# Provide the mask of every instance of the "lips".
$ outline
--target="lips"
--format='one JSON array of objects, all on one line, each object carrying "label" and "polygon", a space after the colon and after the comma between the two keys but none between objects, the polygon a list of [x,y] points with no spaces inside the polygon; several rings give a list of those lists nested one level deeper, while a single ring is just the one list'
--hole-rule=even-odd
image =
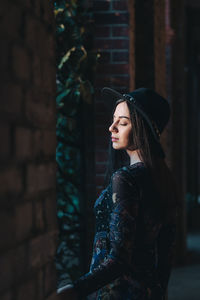
[{"label": "lips", "polygon": [[112,141],[117,141],[118,139],[119,138],[111,137]]}]

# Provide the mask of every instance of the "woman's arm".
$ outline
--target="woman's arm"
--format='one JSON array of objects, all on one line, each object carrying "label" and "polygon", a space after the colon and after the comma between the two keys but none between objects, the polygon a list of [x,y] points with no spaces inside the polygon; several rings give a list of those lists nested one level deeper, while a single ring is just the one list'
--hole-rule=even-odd
[{"label": "woman's arm", "polygon": [[96,268],[91,272],[84,275],[74,282],[73,284],[75,288],[79,293],[80,297],[83,297],[99,289],[124,273],[129,267],[132,257],[133,249],[135,241],[136,220],[138,215],[138,196],[139,192],[136,183],[128,180],[125,171],[121,169],[114,173],[111,179],[111,184],[113,208],[111,213],[109,226],[110,228],[110,251],[106,259]]}]

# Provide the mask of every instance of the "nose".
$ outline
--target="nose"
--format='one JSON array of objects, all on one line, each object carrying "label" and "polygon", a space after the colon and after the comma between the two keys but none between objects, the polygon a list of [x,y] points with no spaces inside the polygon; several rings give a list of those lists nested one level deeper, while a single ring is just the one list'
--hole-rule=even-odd
[{"label": "nose", "polygon": [[116,123],[114,121],[109,128],[109,131],[112,132],[117,130]]}]

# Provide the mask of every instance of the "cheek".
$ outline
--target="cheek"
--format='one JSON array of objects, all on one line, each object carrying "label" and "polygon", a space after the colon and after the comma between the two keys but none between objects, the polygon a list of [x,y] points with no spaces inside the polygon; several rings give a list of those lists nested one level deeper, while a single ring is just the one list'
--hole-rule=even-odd
[{"label": "cheek", "polygon": [[124,139],[127,143],[128,142],[132,141],[132,132],[131,128],[126,128],[126,130],[124,132],[123,137],[124,135]]},{"label": "cheek", "polygon": [[129,144],[132,145],[133,145],[133,132],[134,131],[130,130],[129,135]]}]

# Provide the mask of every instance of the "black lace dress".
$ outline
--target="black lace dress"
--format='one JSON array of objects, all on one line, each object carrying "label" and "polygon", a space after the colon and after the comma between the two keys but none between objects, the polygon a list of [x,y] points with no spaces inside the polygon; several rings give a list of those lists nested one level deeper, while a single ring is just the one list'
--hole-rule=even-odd
[{"label": "black lace dress", "polygon": [[[141,161],[130,166],[121,168],[112,175],[110,183],[101,193],[95,203],[94,208],[96,219],[96,230],[93,247],[93,253],[89,272],[81,277],[73,283],[80,296],[80,299],[84,299],[88,295],[87,299],[110,300],[148,300],[146,299],[159,300],[164,299],[171,270],[174,246],[175,246],[175,236],[176,228],[175,224],[163,224],[156,213],[154,202],[156,198],[158,198],[147,169]],[[147,288],[151,291],[151,298],[148,293]]]}]

